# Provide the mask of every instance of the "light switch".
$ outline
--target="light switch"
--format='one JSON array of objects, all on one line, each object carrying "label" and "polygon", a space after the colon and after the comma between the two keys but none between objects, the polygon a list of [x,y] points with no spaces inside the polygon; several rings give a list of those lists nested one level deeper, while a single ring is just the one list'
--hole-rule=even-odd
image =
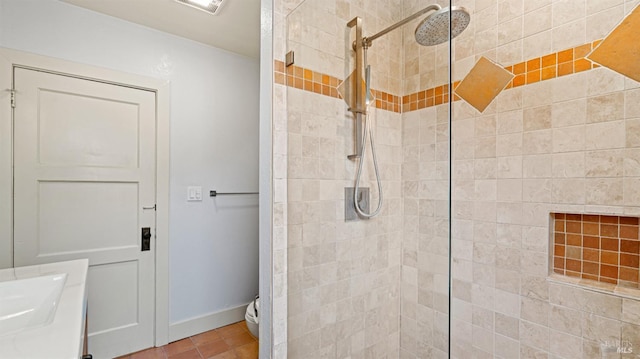
[{"label": "light switch", "polygon": [[202,187],[198,186],[190,186],[189,188],[188,186],[187,201],[202,201]]}]

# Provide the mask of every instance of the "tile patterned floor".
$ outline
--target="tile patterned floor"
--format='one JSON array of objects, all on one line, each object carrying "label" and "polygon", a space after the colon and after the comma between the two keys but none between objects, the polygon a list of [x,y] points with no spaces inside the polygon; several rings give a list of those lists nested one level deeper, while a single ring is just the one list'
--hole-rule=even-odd
[{"label": "tile patterned floor", "polygon": [[249,332],[244,321],[237,323],[203,333],[181,340],[171,343],[162,347],[148,349],[143,351],[120,357],[118,359],[258,359],[258,341]]}]

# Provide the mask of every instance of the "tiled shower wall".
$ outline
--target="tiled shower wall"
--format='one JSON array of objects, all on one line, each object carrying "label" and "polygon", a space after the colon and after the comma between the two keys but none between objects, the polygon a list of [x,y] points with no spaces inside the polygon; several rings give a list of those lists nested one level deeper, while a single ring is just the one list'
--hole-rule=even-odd
[{"label": "tiled shower wall", "polygon": [[[640,349],[640,302],[632,297],[621,297],[558,281],[549,281],[549,214],[554,212],[603,214],[637,216],[640,211],[640,144],[637,140],[640,93],[639,84],[605,68],[594,69],[506,90],[481,114],[461,100],[453,105],[452,241],[453,262],[452,335],[452,357],[565,358],[635,357]],[[638,1],[532,0],[454,1],[472,11],[472,25],[455,43],[454,80],[462,79],[479,56],[484,56],[504,67],[604,38]]]},{"label": "tiled shower wall", "polygon": [[[400,4],[390,1],[384,6],[365,6],[361,2],[309,0],[294,3],[276,1],[277,16],[275,26],[283,32],[276,36],[275,52],[278,60],[283,61],[285,51],[295,50],[295,66],[302,68],[302,81],[308,78],[310,87],[295,86],[295,70],[293,86],[276,85],[277,95],[284,111],[277,114],[286,117],[274,120],[275,131],[274,152],[279,179],[275,190],[285,193],[276,204],[276,212],[280,214],[286,253],[280,251],[277,257],[281,259],[280,282],[287,285],[281,293],[286,299],[286,328],[276,349],[277,358],[395,358],[399,350],[400,273],[402,232],[401,177],[402,152],[400,113],[378,109],[371,110],[384,191],[385,204],[381,215],[373,219],[354,222],[344,222],[344,187],[353,187],[356,162],[346,159],[354,150],[353,120],[343,99],[322,95],[322,77],[344,79],[353,67],[345,57],[345,31],[347,21],[358,15],[363,17],[367,34],[400,18]],[[401,81],[400,43],[401,34],[397,34],[395,43],[388,40],[377,41],[369,53],[369,61],[376,70],[373,80],[374,89],[388,93],[399,93]],[[370,154],[361,185],[371,188],[373,207],[378,203]],[[318,80],[319,90],[314,93],[314,72]],[[380,56],[381,52],[398,56]]]},{"label": "tiled shower wall", "polygon": [[[453,240],[452,357],[549,358],[634,357],[615,353],[616,349],[640,351],[640,302],[632,297],[616,296],[549,279],[549,212],[590,213],[636,216],[640,213],[640,108],[639,85],[603,67],[506,90],[481,114],[460,100],[453,105],[452,236]],[[352,151],[352,128],[345,105],[339,100],[275,84],[274,113],[274,325],[275,357],[445,358],[447,349],[448,277],[448,104],[398,114],[376,110],[377,134],[388,202],[382,218],[356,223],[342,222],[343,187],[353,184],[354,165],[343,157]],[[452,2],[472,11],[471,25],[454,43],[454,82],[462,79],[482,55],[505,67],[601,39],[639,2],[620,0],[469,0]],[[392,1],[363,1],[275,0],[274,53],[281,62],[287,49],[296,49],[296,64],[340,79],[349,74],[339,44],[344,44],[344,23],[357,15],[364,16],[367,35],[426,5],[416,0]],[[370,60],[374,69],[374,88],[400,96],[444,85],[448,79],[448,50],[446,45],[428,48],[414,45],[411,24],[404,31],[374,45]],[[297,23],[301,26],[292,29],[287,47],[287,24]],[[366,179],[375,190],[370,171]]]},{"label": "tiled shower wall", "polygon": [[[448,105],[434,99],[434,106],[415,111],[409,110],[421,107],[403,105],[403,149],[404,155],[402,175],[403,185],[405,230],[403,243],[401,330],[401,358],[447,358],[448,346],[449,280],[448,249],[449,225],[449,141],[448,128],[449,118]],[[404,66],[403,96],[447,84],[449,75],[449,47],[447,43],[429,47],[420,46],[415,41],[413,33],[420,19],[403,27],[404,46],[403,50]],[[421,1],[403,1],[405,17],[427,6]],[[432,92],[437,95],[438,87]]]}]

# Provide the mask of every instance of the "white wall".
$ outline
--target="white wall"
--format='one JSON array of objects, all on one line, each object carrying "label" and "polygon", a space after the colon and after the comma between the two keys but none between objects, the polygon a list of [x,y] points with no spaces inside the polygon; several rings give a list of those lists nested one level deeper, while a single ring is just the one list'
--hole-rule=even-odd
[{"label": "white wall", "polygon": [[[224,191],[258,191],[258,130],[259,60],[245,57],[53,0],[0,0],[0,46],[166,80],[170,82],[171,96],[170,261],[170,322],[174,323],[237,306],[252,300],[258,290],[258,196],[220,197],[214,200],[206,195],[209,189]],[[186,202],[186,186],[202,185],[205,197],[202,202]]]}]

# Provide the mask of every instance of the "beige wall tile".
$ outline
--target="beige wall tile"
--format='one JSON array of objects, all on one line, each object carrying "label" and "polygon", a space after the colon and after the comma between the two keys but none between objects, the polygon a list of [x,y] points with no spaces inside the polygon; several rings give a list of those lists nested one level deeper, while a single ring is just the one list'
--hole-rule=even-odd
[{"label": "beige wall tile", "polygon": [[522,198],[524,202],[551,202],[552,198],[552,180],[548,179],[525,179],[522,184],[523,188]]},{"label": "beige wall tile", "polygon": [[[554,103],[578,99],[585,99],[587,92],[588,75],[584,73],[580,73],[570,76],[566,76],[555,79],[552,83],[552,96]],[[545,52],[550,53],[551,51]]]},{"label": "beige wall tile", "polygon": [[561,358],[572,358],[583,357],[582,350],[582,338],[578,336],[571,335],[564,332],[560,332],[552,330],[550,336],[550,354],[554,355]]},{"label": "beige wall tile", "polygon": [[585,129],[585,149],[589,150],[600,149],[611,149],[624,147],[625,139],[625,121],[611,121],[611,122],[588,124]]},{"label": "beige wall tile", "polygon": [[529,12],[524,15],[524,36],[528,36],[534,34],[551,29],[552,21],[552,5],[547,5],[534,10]]},{"label": "beige wall tile", "polygon": [[548,178],[552,177],[552,155],[548,154],[543,154],[541,155],[531,155],[523,156],[522,161],[522,178]]},{"label": "beige wall tile", "polygon": [[558,153],[552,155],[552,176],[556,178],[583,177],[585,176],[585,152],[570,152],[568,153]]},{"label": "beige wall tile", "polygon": [[549,348],[550,332],[548,328],[528,321],[522,320],[520,323],[520,340],[522,344],[544,351],[548,351]]},{"label": "beige wall tile", "polygon": [[552,94],[552,83],[548,81],[543,81],[527,85],[522,89],[523,95],[523,106],[525,109],[535,107],[552,104],[553,103]]},{"label": "beige wall tile", "polygon": [[548,30],[540,32],[525,37],[523,40],[523,59],[530,59],[548,54],[553,51],[553,30]]},{"label": "beige wall tile", "polygon": [[558,203],[579,204],[585,204],[585,180],[577,178],[575,179],[554,179],[552,182],[553,201]]},{"label": "beige wall tile", "polygon": [[[523,27],[523,17],[514,15],[515,17],[509,20],[500,23],[497,28],[498,41],[497,45],[503,45],[522,39]],[[519,1],[520,5],[523,2]],[[517,13],[521,15],[521,12]]]},{"label": "beige wall tile", "polygon": [[579,19],[585,12],[585,1],[560,0],[552,2],[553,10],[553,26],[556,27],[570,22]]},{"label": "beige wall tile", "polygon": [[[499,45],[496,50],[497,55],[497,62],[500,63],[509,64],[521,62],[523,59],[523,40],[518,40],[507,43],[503,45]],[[456,80],[462,78],[456,76]]]},{"label": "beige wall tile", "polygon": [[[619,5],[605,8],[598,12],[588,16],[587,19],[587,30],[586,37],[588,41],[594,41],[605,37],[621,22],[624,17],[624,7],[619,0],[614,0],[619,3]],[[607,3],[612,1],[603,1]],[[596,7],[594,6],[592,12]]]},{"label": "beige wall tile", "polygon": [[586,179],[585,186],[586,195],[585,204],[594,205],[623,205],[623,180],[621,179],[594,178],[596,179]]},{"label": "beige wall tile", "polygon": [[594,341],[614,341],[619,339],[620,336],[621,322],[592,314],[583,312],[582,317],[583,338]]},{"label": "beige wall tile", "polygon": [[552,4],[552,0],[532,0],[530,1],[525,1],[524,4],[524,12],[527,13],[529,12],[537,9],[544,6]]},{"label": "beige wall tile", "polygon": [[555,136],[552,137],[553,132],[550,129],[546,130],[542,130],[526,132],[523,135],[523,149],[522,154],[527,155],[540,154],[551,153],[553,144],[552,140]]},{"label": "beige wall tile", "polygon": [[587,0],[586,7],[587,15],[589,15],[602,11],[609,9],[617,5],[624,4],[625,0]]},{"label": "beige wall tile", "polygon": [[640,119],[631,119],[625,121],[625,143],[626,147],[640,147]]},{"label": "beige wall tile", "polygon": [[551,115],[552,109],[550,105],[549,105],[526,109],[523,116],[523,121],[524,131],[531,131],[551,128]]},{"label": "beige wall tile", "polygon": [[624,118],[624,94],[621,92],[616,92],[611,94],[590,98],[587,101],[587,123],[611,121],[619,120]]},{"label": "beige wall tile", "polygon": [[638,323],[640,320],[640,302],[632,299],[624,298],[622,300],[622,310],[621,317],[622,321],[630,323]]},{"label": "beige wall tile", "polygon": [[520,353],[520,349],[519,342],[517,341],[501,335],[495,335],[495,355],[499,357],[506,358],[513,358],[518,357]]},{"label": "beige wall tile", "polygon": [[[553,28],[553,51],[559,51],[584,44],[586,41],[586,23],[585,19],[579,19]],[[571,2],[576,2],[575,0]],[[555,11],[554,16],[555,18]]]},{"label": "beige wall tile", "polygon": [[522,110],[517,110],[513,111],[502,112],[498,113],[496,119],[496,130],[497,134],[501,134],[518,133],[522,132],[523,128],[523,119],[524,115]]},{"label": "beige wall tile", "polygon": [[554,103],[552,107],[552,125],[554,128],[559,127],[563,127],[583,124],[586,123],[586,114],[587,102],[586,98],[582,98],[576,100],[564,102]]},{"label": "beige wall tile", "polygon": [[589,291],[585,291],[584,294],[583,311],[596,314],[607,318],[619,320],[621,318],[623,298],[601,293]]},{"label": "beige wall tile", "polygon": [[582,329],[581,322],[575,319],[582,317],[580,311],[561,306],[551,305],[549,313],[549,327],[554,330],[560,332],[580,337],[582,334]]},{"label": "beige wall tile", "polygon": [[606,94],[617,91],[621,91],[625,89],[625,77],[605,67],[601,67],[588,72],[587,93],[590,96],[596,96]]},{"label": "beige wall tile", "polygon": [[586,177],[621,177],[623,174],[623,163],[625,154],[623,150],[605,150],[601,151],[592,151],[586,152],[585,165],[586,163]]}]

